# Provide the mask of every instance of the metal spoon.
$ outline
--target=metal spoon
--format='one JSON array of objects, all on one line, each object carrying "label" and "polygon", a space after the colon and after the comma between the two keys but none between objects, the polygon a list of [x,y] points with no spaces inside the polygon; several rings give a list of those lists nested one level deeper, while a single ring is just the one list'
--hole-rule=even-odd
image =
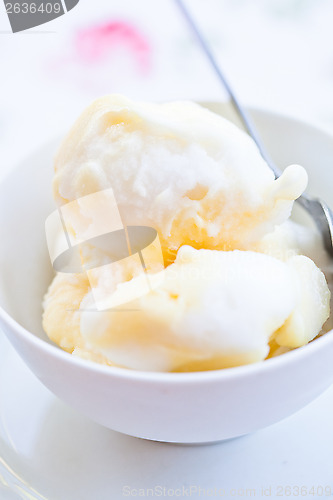
[{"label": "metal spoon", "polygon": [[[223,85],[228,94],[233,107],[240,119],[245,129],[255,142],[263,158],[274,173],[277,179],[281,175],[281,171],[275,164],[266,151],[261,139],[248,114],[238,100],[223,73],[203,35],[182,0],[175,0],[176,4],[198,41],[203,51],[206,55],[220,81]],[[296,201],[310,214],[317,226],[323,238],[325,247],[328,253],[333,257],[333,212],[323,200],[313,198],[306,194],[302,194]]]}]

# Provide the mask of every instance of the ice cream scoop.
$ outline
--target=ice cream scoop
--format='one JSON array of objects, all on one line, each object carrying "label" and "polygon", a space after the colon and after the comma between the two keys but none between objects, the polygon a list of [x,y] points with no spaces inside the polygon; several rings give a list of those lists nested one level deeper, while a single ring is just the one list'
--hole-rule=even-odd
[{"label": "ice cream scoop", "polygon": [[[75,355],[107,364],[148,371],[192,371],[220,369],[263,360],[269,354],[269,344],[273,339],[278,345],[290,348],[298,347],[312,340],[320,331],[329,314],[329,304],[330,294],[323,274],[308,257],[296,255],[286,262],[258,252],[196,250],[188,246],[182,246],[178,252],[175,262],[157,274],[159,286],[147,293],[133,293],[133,288],[140,292],[143,285],[140,273],[128,281],[120,280],[116,292],[128,300],[121,310],[108,309],[96,312],[93,293],[88,291],[88,282],[79,275],[70,279],[64,274],[58,274],[51,286],[45,301],[44,327],[51,339],[59,345]],[[103,281],[111,278],[102,274],[99,287],[103,287]],[[135,299],[129,300],[134,295]]]},{"label": "ice cream scoop", "polygon": [[181,101],[160,104],[134,101],[119,95],[110,95],[95,100],[80,116],[63,142],[55,160],[55,174],[53,182],[53,193],[57,205],[61,206],[93,193],[112,188],[124,226],[139,225],[151,226],[158,231],[166,264],[173,262],[180,246],[186,244],[195,247],[222,250],[245,249],[289,218],[294,200],[300,196],[307,184],[307,172],[298,165],[290,165],[277,181],[259,153],[254,142],[242,131],[229,121],[192,102]]}]

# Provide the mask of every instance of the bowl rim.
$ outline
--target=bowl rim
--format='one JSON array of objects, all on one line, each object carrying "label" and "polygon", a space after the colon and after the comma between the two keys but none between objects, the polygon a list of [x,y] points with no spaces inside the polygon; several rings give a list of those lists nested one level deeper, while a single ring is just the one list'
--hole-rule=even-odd
[{"label": "bowl rim", "polygon": [[[71,365],[80,370],[90,370],[93,374],[133,381],[144,381],[152,383],[166,383],[177,384],[181,382],[185,384],[215,382],[240,378],[244,376],[255,375],[278,369],[282,366],[287,366],[302,358],[307,358],[333,341],[333,329],[326,333],[314,339],[307,344],[275,357],[244,365],[227,368],[203,371],[189,372],[164,372],[140,370],[99,364],[100,363],[74,356],[58,346],[40,338],[22,326],[0,306],[0,330],[3,322],[11,330],[24,342],[28,343],[30,347],[36,348],[43,353],[55,358],[58,362]],[[268,110],[258,107],[249,107],[249,112],[271,118],[290,122],[297,126],[306,127],[320,134],[333,141],[333,133],[321,125],[313,124],[306,120],[296,118],[283,113]],[[10,178],[21,165],[17,165],[6,174],[0,181],[0,185]],[[200,101],[199,104],[222,104],[224,101]],[[52,140],[47,142],[44,146],[51,144]],[[6,332],[7,338],[12,334]]]}]

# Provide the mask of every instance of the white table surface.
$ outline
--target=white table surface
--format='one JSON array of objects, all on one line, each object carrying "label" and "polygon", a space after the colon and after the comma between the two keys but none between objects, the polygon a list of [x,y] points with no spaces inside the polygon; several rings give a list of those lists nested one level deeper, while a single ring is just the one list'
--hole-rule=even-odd
[{"label": "white table surface", "polygon": [[[321,487],[333,487],[333,387],[297,414],[271,427],[251,435],[210,446],[177,446],[148,442],[121,435],[98,426],[75,412],[51,395],[25,367],[4,338],[0,338],[0,500],[45,497],[49,500],[87,500],[122,499],[132,488],[130,497],[149,494],[148,489],[157,487],[162,497],[221,498],[277,498],[289,496],[288,486],[293,487],[290,497],[321,498]],[[95,1],[81,0],[78,6],[65,16],[29,32],[12,35],[2,3],[0,7],[0,54],[1,76],[0,111],[0,177],[6,174],[20,160],[47,140],[66,130],[84,106],[97,96],[110,92],[120,92],[134,98],[161,100],[179,99],[216,100],[224,96],[207,64],[184,27],[171,0],[153,0]],[[190,4],[230,79],[245,104],[276,111],[320,124],[333,132],[333,3],[329,0],[191,0]],[[117,21],[134,26],[148,45],[144,64],[136,47],[128,41],[112,38],[102,43],[102,55],[99,61],[90,60],[88,51],[81,47],[82,31],[89,37],[93,27]],[[22,479],[14,494],[4,485],[12,480],[15,472]],[[24,496],[25,483],[39,492]]]}]

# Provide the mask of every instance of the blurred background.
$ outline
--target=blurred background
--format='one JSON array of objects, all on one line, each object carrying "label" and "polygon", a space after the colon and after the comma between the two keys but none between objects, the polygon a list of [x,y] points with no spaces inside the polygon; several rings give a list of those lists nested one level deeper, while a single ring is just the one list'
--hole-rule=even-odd
[{"label": "blurred background", "polygon": [[[96,97],[112,92],[122,93],[135,99],[150,100],[190,99],[201,100],[224,100],[225,96],[216,78],[180,15],[173,0],[81,0],[73,10],[51,22],[24,32],[12,34],[3,2],[0,6],[0,55],[1,77],[0,112],[0,176],[4,175],[16,162],[56,135],[62,136],[85,106]],[[279,112],[323,126],[333,131],[333,4],[332,0],[187,0],[187,5],[200,25],[238,96],[245,105]]]}]

